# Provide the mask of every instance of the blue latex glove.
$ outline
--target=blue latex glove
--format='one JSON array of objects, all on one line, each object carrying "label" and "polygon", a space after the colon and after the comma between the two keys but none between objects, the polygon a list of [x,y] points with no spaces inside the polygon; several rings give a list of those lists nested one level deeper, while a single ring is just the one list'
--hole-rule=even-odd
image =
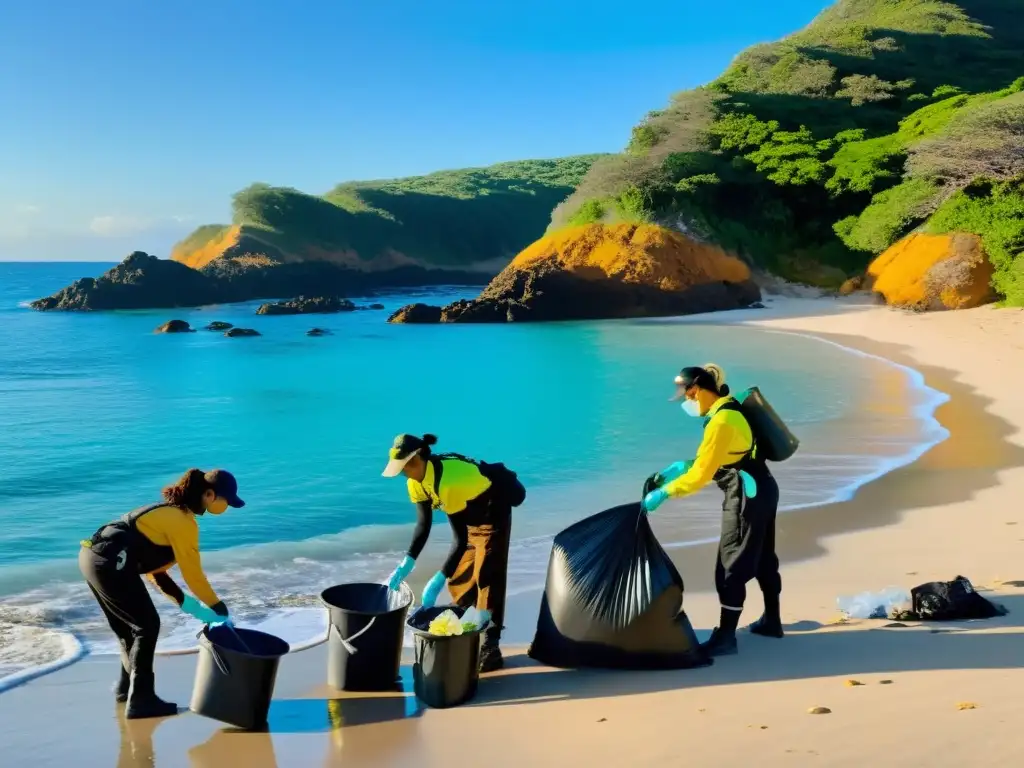
[{"label": "blue latex glove", "polygon": [[389,589],[396,592],[400,587],[402,582],[406,579],[413,570],[415,566],[415,560],[407,554],[389,577],[388,584]]},{"label": "blue latex glove", "polygon": [[746,472],[742,470],[739,472],[742,483],[745,496],[749,499],[756,497],[757,491],[757,484],[753,477]]},{"label": "blue latex glove", "polygon": [[665,490],[659,488],[648,493],[643,500],[642,505],[644,511],[649,513],[655,511],[669,496]]},{"label": "blue latex glove", "polygon": [[210,608],[204,605],[191,595],[185,595],[181,606],[181,610],[205,624],[211,624],[224,621],[226,617],[219,615]]},{"label": "blue latex glove", "polygon": [[667,467],[656,475],[656,481],[659,488],[665,484],[674,480],[686,473],[693,464],[693,461],[677,461]]},{"label": "blue latex glove", "polygon": [[438,571],[425,586],[422,595],[422,606],[428,608],[434,607],[442,589],[445,586],[446,578],[443,572]]}]

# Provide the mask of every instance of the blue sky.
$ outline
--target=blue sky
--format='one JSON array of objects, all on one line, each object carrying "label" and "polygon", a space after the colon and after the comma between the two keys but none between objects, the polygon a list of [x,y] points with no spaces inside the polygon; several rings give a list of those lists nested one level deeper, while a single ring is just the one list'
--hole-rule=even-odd
[{"label": "blue sky", "polygon": [[781,37],[809,22],[827,0],[737,0],[715,3],[651,0],[641,3],[569,0],[302,0],[176,0],[4,0],[0,30],[0,259],[117,260],[135,248],[166,256],[172,244],[199,224],[230,221],[230,194],[257,180],[319,193],[344,180],[392,177],[503,161],[622,149],[634,124],[649,110],[663,106],[670,94],[714,79],[743,47]]}]

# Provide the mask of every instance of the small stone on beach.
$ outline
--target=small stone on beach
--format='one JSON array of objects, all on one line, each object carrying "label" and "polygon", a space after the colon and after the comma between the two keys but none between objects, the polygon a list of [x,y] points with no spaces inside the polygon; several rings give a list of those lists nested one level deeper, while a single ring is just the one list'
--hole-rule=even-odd
[{"label": "small stone on beach", "polygon": [[879,684],[886,685],[892,684],[894,680],[888,679],[884,679],[879,681]]},{"label": "small stone on beach", "polygon": [[865,684],[860,681],[853,679],[847,679],[844,684],[848,687],[862,686]]},{"label": "small stone on beach", "polygon": [[957,704],[957,709],[962,711],[963,710],[968,710],[978,708],[976,704],[972,702],[961,702]]},{"label": "small stone on beach", "polygon": [[808,714],[828,714],[832,712],[831,708],[820,706],[816,706],[808,709]]}]

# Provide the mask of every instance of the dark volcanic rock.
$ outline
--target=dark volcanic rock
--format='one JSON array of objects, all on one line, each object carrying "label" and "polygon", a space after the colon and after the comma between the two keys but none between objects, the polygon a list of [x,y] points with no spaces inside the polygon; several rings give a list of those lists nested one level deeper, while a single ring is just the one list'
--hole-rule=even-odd
[{"label": "dark volcanic rock", "polygon": [[442,321],[442,308],[421,303],[415,303],[401,307],[388,318],[388,323],[423,324],[437,323]]},{"label": "dark volcanic rock", "polygon": [[230,329],[235,326],[233,324],[221,321],[214,321],[205,326],[205,330],[212,331],[225,331]]},{"label": "dark volcanic rock", "polygon": [[748,307],[761,299],[760,290],[752,280],[736,283],[721,281],[699,284],[679,291],[667,291],[653,286],[582,276],[561,268],[554,260],[545,260],[524,269],[506,268],[474,301],[461,300],[440,308],[417,304],[401,307],[388,322],[418,322],[487,323],[627,318],[681,315]]},{"label": "dark volcanic rock", "polygon": [[308,336],[317,337],[321,336],[332,335],[332,332],[328,329],[316,327],[307,331],[306,335]]},{"label": "dark volcanic rock", "polygon": [[260,332],[254,329],[235,327],[233,327],[224,334],[227,337],[248,337],[261,336]]},{"label": "dark volcanic rock", "polygon": [[376,272],[364,272],[326,262],[282,263],[269,257],[244,255],[218,258],[198,271],[176,261],[164,260],[136,251],[99,278],[83,278],[51,296],[35,300],[31,305],[36,310],[101,310],[174,308],[285,297],[360,294],[383,288],[410,288],[434,285],[483,285],[490,276],[478,272],[452,271],[407,267]]},{"label": "dark volcanic rock", "polygon": [[204,274],[174,261],[162,260],[142,252],[133,252],[121,263],[98,278],[83,278],[51,296],[34,301],[31,305],[36,310],[101,310],[124,309],[154,309],[195,306],[216,302],[218,298],[218,285]]},{"label": "dark volcanic rock", "polygon": [[356,310],[356,306],[349,300],[336,297],[326,297],[322,296],[310,297],[300,296],[292,300],[263,304],[257,309],[256,314],[265,315],[286,315],[347,312]]},{"label": "dark volcanic rock", "polygon": [[385,305],[378,303],[374,303],[365,307],[365,309],[372,310],[381,310],[385,309]]},{"label": "dark volcanic rock", "polygon": [[175,319],[167,322],[155,329],[154,333],[189,333],[194,332],[189,323],[182,320]]}]

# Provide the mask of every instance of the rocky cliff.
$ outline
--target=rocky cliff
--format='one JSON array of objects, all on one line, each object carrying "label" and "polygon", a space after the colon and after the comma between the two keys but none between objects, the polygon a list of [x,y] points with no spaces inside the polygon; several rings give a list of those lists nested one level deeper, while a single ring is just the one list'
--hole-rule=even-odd
[{"label": "rocky cliff", "polygon": [[561,230],[545,237],[521,252],[473,301],[459,301],[442,308],[419,304],[403,307],[388,320],[397,323],[549,321],[677,315],[746,307],[759,300],[760,294],[745,263],[714,246],[700,244],[676,232],[652,225],[590,225]]}]

